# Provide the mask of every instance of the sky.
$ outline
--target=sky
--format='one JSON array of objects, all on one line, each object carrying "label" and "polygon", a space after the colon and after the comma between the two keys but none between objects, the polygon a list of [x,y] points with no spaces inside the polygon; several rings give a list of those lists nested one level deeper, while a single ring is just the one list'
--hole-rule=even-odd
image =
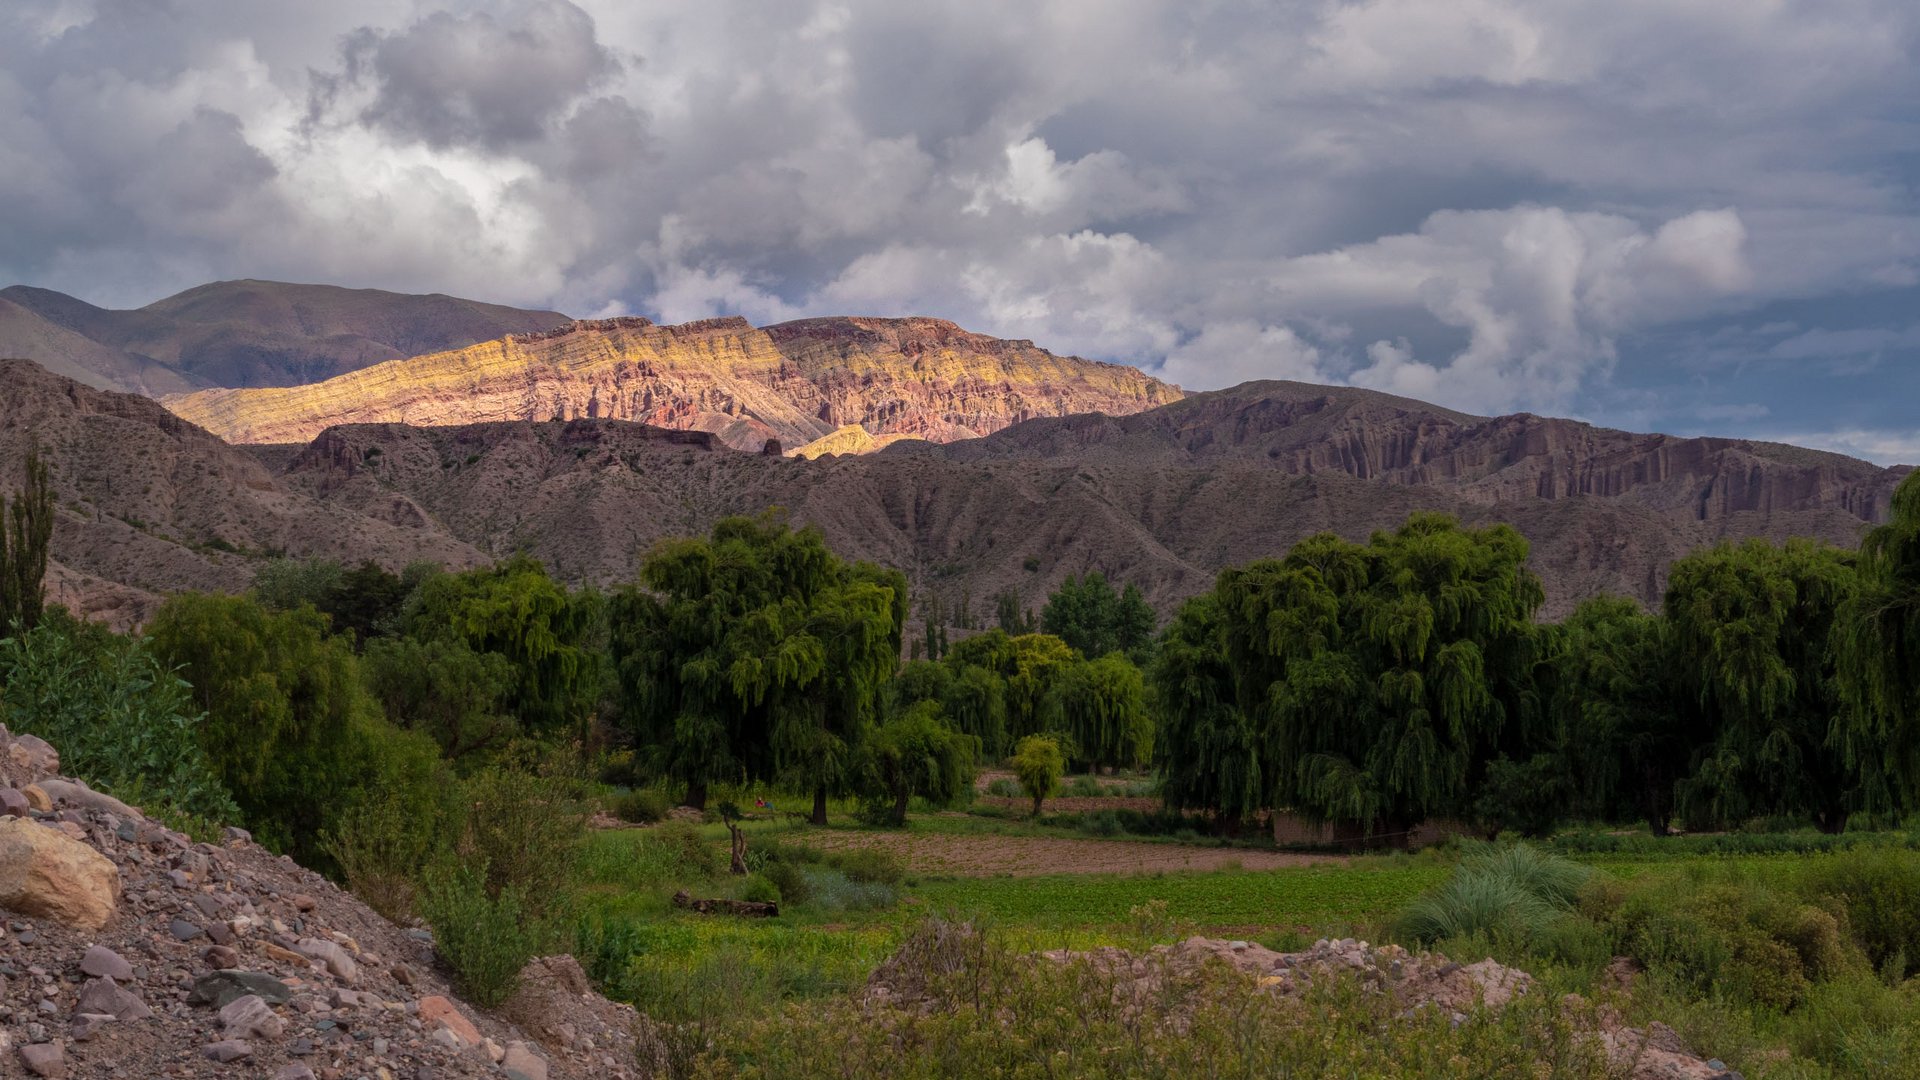
[{"label": "sky", "polygon": [[1920,462],[1920,7],[1909,0],[1268,0],[778,0],[474,0],[6,0],[0,7],[0,281],[45,286],[111,307],[137,306],[211,279],[260,278],[447,293],[592,317],[632,313],[672,322],[735,313],[761,324],[820,314],[931,315],[1067,353],[1134,364],[1193,390],[1270,377],[1369,386],[1484,415],[1526,410],[1635,429],[1780,439],[1889,462]]}]

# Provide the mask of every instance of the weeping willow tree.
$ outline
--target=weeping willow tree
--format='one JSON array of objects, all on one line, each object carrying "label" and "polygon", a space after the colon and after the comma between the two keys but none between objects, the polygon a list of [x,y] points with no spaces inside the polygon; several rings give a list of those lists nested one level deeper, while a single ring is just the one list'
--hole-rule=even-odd
[{"label": "weeping willow tree", "polygon": [[1587,599],[1557,629],[1551,706],[1562,744],[1560,755],[1575,798],[1569,810],[1604,821],[1640,817],[1655,835],[1667,835],[1676,806],[1677,786],[1689,773],[1696,748],[1711,742],[1713,732],[1701,710],[1690,701],[1675,657],[1671,624],[1624,596]]},{"label": "weeping willow tree", "polygon": [[1066,668],[1049,694],[1050,727],[1068,734],[1080,761],[1092,767],[1136,767],[1151,759],[1155,728],[1146,704],[1145,684],[1140,671],[1125,655],[1116,653],[1097,659],[1078,662]]},{"label": "weeping willow tree", "polygon": [[1843,606],[1837,637],[1841,690],[1849,708],[1838,736],[1849,764],[1865,769],[1883,761],[1902,807],[1910,809],[1920,790],[1920,471],[1904,479],[1893,496],[1889,521],[1868,533],[1859,552],[1857,590]]},{"label": "weeping willow tree", "polygon": [[583,732],[597,701],[601,677],[598,645],[599,597],[593,593],[574,593],[550,577],[538,561],[522,554],[490,568],[434,575],[423,582],[407,607],[404,620],[408,637],[419,641],[459,643],[475,654],[503,657],[514,674],[505,710],[529,731],[540,733]]},{"label": "weeping willow tree", "polygon": [[44,607],[44,582],[53,522],[53,497],[47,465],[36,451],[29,451],[24,461],[24,488],[10,501],[0,494],[0,636],[33,631]]},{"label": "weeping willow tree", "polygon": [[1302,541],[1284,560],[1260,562],[1222,573],[1214,592],[1236,707],[1251,718],[1262,755],[1269,805],[1288,807],[1312,819],[1354,823],[1382,835],[1400,834],[1427,817],[1464,814],[1487,763],[1531,750],[1542,711],[1533,688],[1540,647],[1531,619],[1543,599],[1542,585],[1525,566],[1526,540],[1506,525],[1469,531],[1445,515],[1422,513],[1393,533],[1377,533],[1363,546],[1324,534]]},{"label": "weeping willow tree", "polygon": [[[1049,700],[1058,681],[1081,659],[1072,647],[1053,635],[1041,633],[1011,636],[996,628],[954,644],[945,661],[959,678],[967,677],[967,669],[982,669],[999,679],[1005,735],[998,746],[989,742],[988,753],[1003,752],[1003,743],[1048,730],[1051,710]],[[991,681],[975,678],[975,692],[990,688]],[[955,715],[963,730],[969,730],[965,717]]]},{"label": "weeping willow tree", "polygon": [[1149,672],[1157,721],[1156,762],[1162,776],[1162,797],[1170,809],[1203,810],[1213,813],[1223,831],[1236,832],[1241,822],[1265,806],[1266,790],[1259,740],[1248,713],[1237,706],[1234,680],[1227,662],[1224,619],[1214,595],[1203,595],[1186,602],[1163,634]]},{"label": "weeping willow tree", "polygon": [[857,779],[856,751],[879,711],[882,693],[897,666],[908,590],[901,574],[838,559],[815,529],[791,530],[778,515],[721,520],[708,538],[664,542],[644,559],[638,584],[619,591],[610,604],[610,645],[626,721],[664,773],[688,784],[688,803],[703,807],[709,785],[716,781],[779,778],[814,793],[813,819],[824,824],[828,796],[852,791]]},{"label": "weeping willow tree", "polygon": [[[1856,579],[1850,552],[1798,539],[1779,546],[1752,539],[1738,546],[1722,544],[1679,560],[1671,569],[1664,610],[1672,627],[1674,656],[1686,686],[1717,732],[1695,772],[1682,789],[1682,810],[1695,819],[1723,824],[1758,815],[1809,816],[1822,831],[1840,832],[1850,812],[1883,806],[1889,794],[1879,762],[1885,748],[1868,745],[1864,729],[1850,748],[1844,741],[1843,706],[1834,645],[1838,613],[1852,601]],[[1848,766],[1848,755],[1872,757],[1876,764],[1863,770]]]}]

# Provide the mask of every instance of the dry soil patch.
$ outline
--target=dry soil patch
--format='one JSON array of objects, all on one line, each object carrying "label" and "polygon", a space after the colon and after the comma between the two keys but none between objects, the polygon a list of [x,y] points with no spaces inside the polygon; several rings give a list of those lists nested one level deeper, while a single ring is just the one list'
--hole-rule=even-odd
[{"label": "dry soil patch", "polygon": [[1141,874],[1185,870],[1202,871],[1237,866],[1251,870],[1265,870],[1343,861],[1342,857],[1232,848],[1209,848],[1136,841],[1019,836],[919,835],[909,833],[821,832],[809,834],[804,842],[810,846],[832,849],[882,848],[901,856],[916,873],[979,877],[1057,874]]}]

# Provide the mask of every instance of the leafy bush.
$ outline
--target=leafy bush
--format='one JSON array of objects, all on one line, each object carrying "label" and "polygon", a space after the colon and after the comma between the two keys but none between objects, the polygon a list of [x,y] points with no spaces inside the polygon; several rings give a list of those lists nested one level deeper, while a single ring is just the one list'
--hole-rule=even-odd
[{"label": "leafy bush", "polygon": [[1105,794],[1105,789],[1095,777],[1089,774],[1082,774],[1074,777],[1062,790],[1060,794],[1076,797],[1099,797]]},{"label": "leafy bush", "polygon": [[805,868],[799,871],[806,883],[804,887],[808,905],[821,913],[835,913],[882,910],[893,907],[899,900],[898,885],[882,881],[855,879],[846,871],[823,868]]},{"label": "leafy bush", "polygon": [[1108,810],[1081,816],[1077,823],[1078,830],[1092,836],[1109,837],[1117,835],[1124,831],[1120,818],[1114,811]]},{"label": "leafy bush", "polygon": [[528,903],[528,888],[519,884],[491,894],[486,865],[454,861],[433,867],[424,877],[418,899],[420,912],[433,931],[437,950],[450,967],[463,994],[478,1005],[497,1006],[513,993],[524,965],[550,944],[555,924],[540,918],[537,905]]},{"label": "leafy bush", "polygon": [[798,863],[774,861],[768,863],[763,872],[765,879],[772,884],[781,900],[791,905],[803,904],[812,898],[813,890],[809,876]]},{"label": "leafy bush", "polygon": [[443,854],[452,838],[451,821],[423,821],[400,798],[388,797],[366,801],[343,814],[323,840],[322,846],[340,868],[350,891],[392,921],[403,922],[415,914],[416,884],[427,866]]},{"label": "leafy bush", "polygon": [[240,811],[198,742],[197,730],[204,718],[191,702],[187,685],[158,661],[146,645],[79,622],[53,608],[30,633],[0,641],[0,719],[13,731],[43,737],[60,751],[65,772],[152,812],[172,811],[222,822],[237,821]]},{"label": "leafy bush", "polygon": [[1016,780],[1002,777],[990,781],[986,789],[988,794],[995,797],[1008,798],[1021,798],[1025,793]]},{"label": "leafy bush", "polygon": [[1811,894],[1835,897],[1843,904],[1849,927],[1872,965],[1897,981],[1920,973],[1920,853],[1885,848],[1856,850],[1822,859],[1808,866],[1802,887]]},{"label": "leafy bush", "polygon": [[1815,982],[1840,974],[1859,953],[1843,935],[1836,914],[1751,877],[1727,872],[1690,874],[1633,890],[1610,923],[1621,949],[1683,990],[1696,995],[1721,994],[1735,1002],[1784,1009],[1803,1003]]},{"label": "leafy bush", "polygon": [[907,876],[904,862],[892,852],[881,848],[859,848],[829,855],[828,862],[849,880],[858,883],[872,883],[894,886],[902,884]]},{"label": "leafy bush", "polygon": [[466,809],[464,827],[457,848],[464,861],[485,867],[487,891],[496,898],[514,889],[541,914],[564,907],[571,895],[579,856],[585,840],[589,808],[573,781],[517,769],[493,767],[473,775],[462,787]]},{"label": "leafy bush", "polygon": [[742,886],[739,898],[746,901],[765,903],[779,903],[783,898],[783,892],[768,876],[758,874],[747,877]]},{"label": "leafy bush", "polygon": [[642,788],[622,793],[613,802],[613,813],[622,820],[633,823],[650,824],[664,820],[671,808],[669,798],[658,789]]}]

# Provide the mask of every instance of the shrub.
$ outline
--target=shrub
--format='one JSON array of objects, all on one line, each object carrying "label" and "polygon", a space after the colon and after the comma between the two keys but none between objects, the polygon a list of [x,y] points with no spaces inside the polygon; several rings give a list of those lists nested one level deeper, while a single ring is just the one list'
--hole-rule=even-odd
[{"label": "shrub", "polygon": [[1484,850],[1464,860],[1448,881],[1415,902],[1401,917],[1401,932],[1425,944],[1456,937],[1482,936],[1491,941],[1524,944],[1540,936],[1572,908],[1582,886],[1592,875],[1592,870],[1521,844]]},{"label": "shrub", "polygon": [[829,863],[853,882],[881,884],[898,887],[906,878],[906,868],[904,862],[892,852],[878,848],[859,848],[829,856]]},{"label": "shrub", "polygon": [[1055,793],[1065,767],[1065,756],[1058,738],[1048,735],[1032,735],[1021,739],[1017,746],[1011,765],[1022,787],[1033,799],[1033,816],[1038,817],[1045,799]]},{"label": "shrub", "polygon": [[1108,810],[1081,816],[1077,824],[1078,830],[1092,836],[1108,837],[1117,835],[1124,831],[1120,817],[1114,811]]},{"label": "shrub", "polygon": [[687,822],[676,821],[667,823],[652,831],[645,842],[658,848],[662,857],[673,869],[675,877],[710,879],[718,875],[722,869],[717,850],[702,837],[699,827]]},{"label": "shrub", "polygon": [[1920,853],[1890,849],[1861,849],[1827,857],[1811,864],[1803,879],[1803,888],[1811,894],[1837,897],[1846,912],[1848,925],[1872,965],[1897,981],[1920,973]]},{"label": "shrub", "polygon": [[415,914],[416,883],[426,867],[444,852],[452,837],[449,822],[423,822],[398,798],[388,797],[366,801],[343,814],[322,842],[322,848],[339,865],[349,889],[377,911],[396,922],[403,922]]},{"label": "shrub", "polygon": [[989,795],[1004,798],[1019,798],[1023,796],[1024,792],[1017,782],[1010,778],[996,778],[989,783],[986,790]]},{"label": "shrub", "polygon": [[754,874],[745,879],[740,892],[740,899],[751,902],[766,903],[777,903],[783,899],[783,894],[779,887],[766,876],[761,874]]},{"label": "shrub", "polygon": [[495,894],[488,890],[486,865],[459,862],[439,864],[425,875],[418,897],[419,910],[433,931],[437,950],[452,970],[463,995],[483,1007],[497,1006],[513,993],[523,966],[549,944],[554,924],[540,918],[524,886],[511,886]]},{"label": "shrub", "polygon": [[813,890],[809,876],[799,864],[771,860],[763,871],[764,877],[777,891],[779,899],[791,905],[803,904],[812,898]]},{"label": "shrub", "polygon": [[487,891],[495,898],[514,888],[542,914],[564,907],[571,894],[577,861],[585,838],[589,808],[575,784],[563,778],[539,775],[518,769],[495,767],[477,773],[462,786],[466,821],[456,850],[468,862],[485,867]]},{"label": "shrub", "polygon": [[197,739],[204,716],[191,704],[188,685],[158,661],[145,644],[78,622],[57,608],[47,612],[32,632],[0,640],[0,721],[16,732],[40,736],[59,749],[66,773],[157,814],[169,811],[222,822],[236,822],[240,812]]},{"label": "shrub", "polygon": [[1073,778],[1062,790],[1062,794],[1075,797],[1099,797],[1105,794],[1105,790],[1096,778],[1089,774],[1082,774]]},{"label": "shrub", "polygon": [[664,820],[671,807],[669,798],[658,789],[643,788],[621,793],[613,802],[613,813],[622,820],[633,823],[650,824]]},{"label": "shrub", "polygon": [[899,891],[896,885],[881,881],[856,880],[842,870],[809,868],[801,871],[806,881],[807,903],[816,910],[825,913],[883,910],[891,907],[899,901]]}]

